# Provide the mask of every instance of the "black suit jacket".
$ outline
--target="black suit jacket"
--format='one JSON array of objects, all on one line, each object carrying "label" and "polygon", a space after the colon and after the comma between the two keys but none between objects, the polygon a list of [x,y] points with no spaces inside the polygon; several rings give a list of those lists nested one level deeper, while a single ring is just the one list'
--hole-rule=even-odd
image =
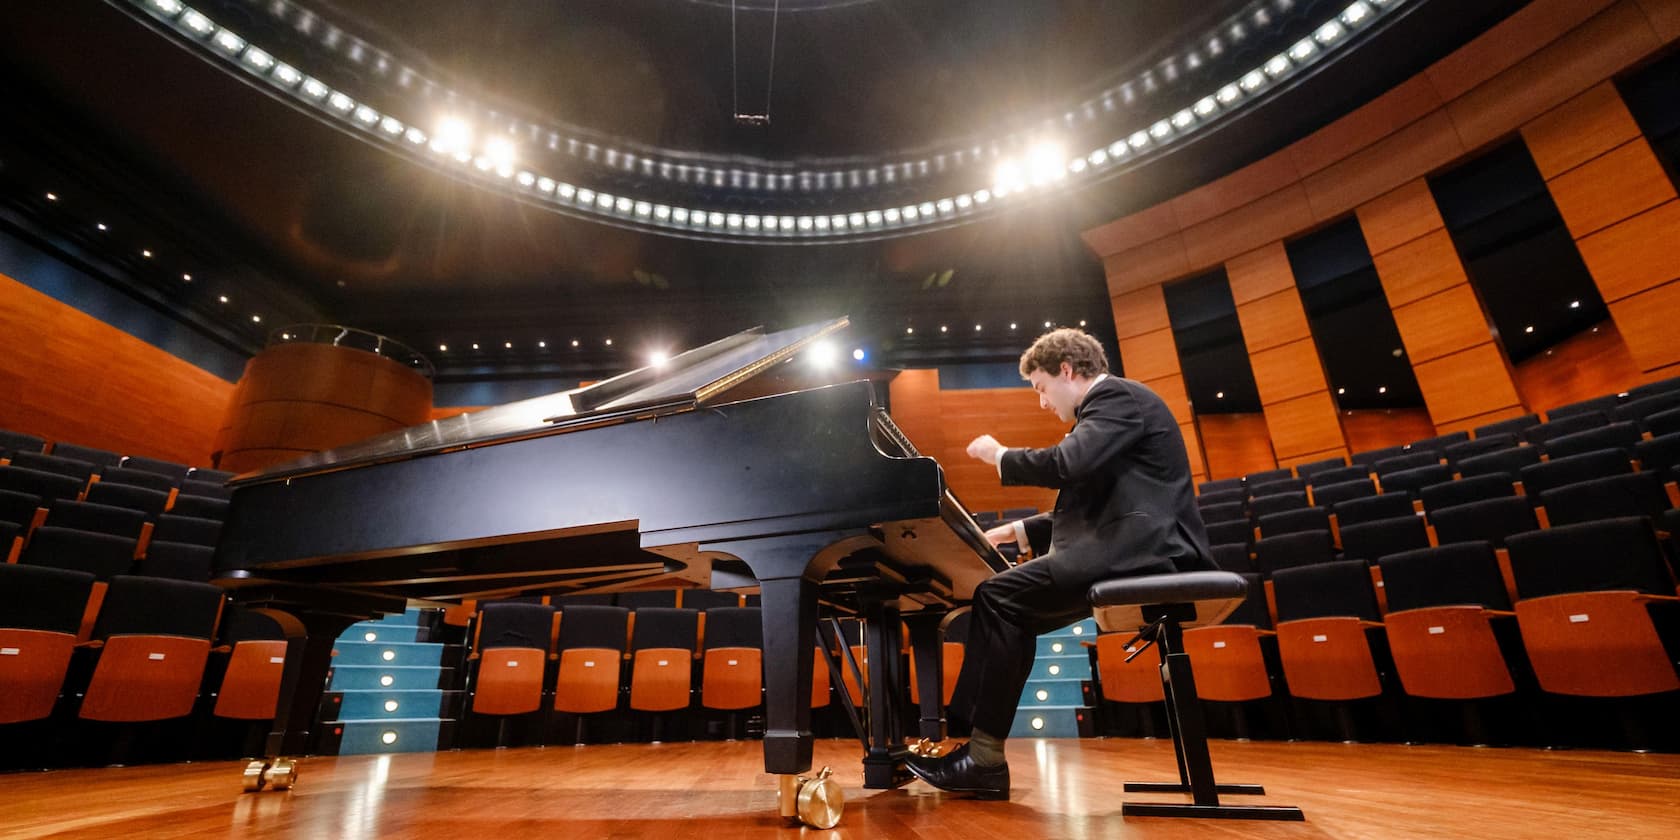
[{"label": "black suit jacket", "polygon": [[1003,484],[1043,486],[1059,489],[1054,511],[1026,519],[1023,524],[1030,544],[1060,584],[1078,586],[1121,575],[1214,569],[1205,528],[1195,504],[1188,461],[1181,431],[1164,401],[1141,383],[1111,375],[1091,387],[1077,410],[1074,426],[1059,444],[1041,449],[1008,449],[1001,459],[1000,472]]}]

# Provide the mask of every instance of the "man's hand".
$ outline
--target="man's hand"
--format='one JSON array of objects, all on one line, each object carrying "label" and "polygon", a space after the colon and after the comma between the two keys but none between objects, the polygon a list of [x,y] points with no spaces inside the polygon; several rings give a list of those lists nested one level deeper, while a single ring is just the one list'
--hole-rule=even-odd
[{"label": "man's hand", "polygon": [[967,455],[988,464],[996,464],[1004,447],[990,435],[981,435],[969,443],[967,449]]},{"label": "man's hand", "polygon": [[984,536],[993,547],[1000,547],[1007,543],[1017,542],[1013,523],[1007,523],[987,530]]}]

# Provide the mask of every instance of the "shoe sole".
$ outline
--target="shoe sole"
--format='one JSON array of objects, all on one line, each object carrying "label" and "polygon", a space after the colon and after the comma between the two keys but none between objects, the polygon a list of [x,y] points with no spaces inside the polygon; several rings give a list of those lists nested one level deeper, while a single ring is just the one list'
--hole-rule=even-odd
[{"label": "shoe sole", "polygon": [[980,800],[997,801],[1009,799],[1009,791],[999,791],[988,789],[947,788],[937,784],[923,776],[914,766],[907,763],[906,768],[917,778],[941,791],[967,795]]}]

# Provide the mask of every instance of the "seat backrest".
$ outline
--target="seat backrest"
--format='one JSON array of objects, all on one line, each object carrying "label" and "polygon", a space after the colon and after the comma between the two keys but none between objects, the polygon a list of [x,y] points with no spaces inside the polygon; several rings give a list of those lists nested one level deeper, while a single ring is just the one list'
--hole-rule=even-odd
[{"label": "seat backrest", "polygon": [[1399,456],[1406,454],[1406,446],[1402,444],[1394,446],[1380,448],[1353,453],[1349,458],[1349,464],[1372,469],[1375,463],[1384,459]]},{"label": "seat backrest", "polygon": [[513,647],[548,651],[555,610],[551,605],[502,602],[488,602],[481,606],[476,643],[478,650]]},{"label": "seat backrest", "polygon": [[1450,463],[1456,465],[1461,460],[1491,451],[1519,446],[1520,442],[1514,433],[1491,433],[1486,436],[1445,446],[1442,452]]},{"label": "seat backrest", "polygon": [[193,517],[212,520],[220,522],[225,520],[230,503],[224,499],[191,495],[183,493],[177,496],[169,511],[172,515]]},{"label": "seat backrest", "polygon": [[195,467],[188,472],[187,480],[224,484],[238,475],[233,472],[207,468]]},{"label": "seat backrest", "polygon": [[77,499],[87,482],[69,476],[12,465],[0,466],[0,489],[26,493],[36,496],[43,507],[60,498]]},{"label": "seat backrest", "polygon": [[1309,479],[1321,473],[1332,470],[1345,468],[1347,464],[1346,458],[1341,456],[1295,465],[1296,475]]},{"label": "seat backrest", "polygon": [[1206,523],[1206,528],[1210,545],[1239,544],[1246,546],[1252,543],[1254,538],[1252,525],[1245,519],[1232,521]]},{"label": "seat backrest", "polygon": [[74,478],[85,484],[96,470],[95,465],[89,462],[73,458],[37,453],[15,453],[11,459],[11,465]]},{"label": "seat backrest", "polygon": [[1204,481],[1197,486],[1198,493],[1204,493],[1225,490],[1242,490],[1244,481],[1238,477]]},{"label": "seat backrest", "polygon": [[650,648],[680,648],[694,651],[697,646],[698,612],[692,609],[655,607],[640,607],[635,610],[632,644],[632,651]]},{"label": "seat backrest", "polygon": [[1394,553],[1428,547],[1430,543],[1427,529],[1421,516],[1412,515],[1349,525],[1340,529],[1344,559],[1360,559],[1374,566],[1380,558]]},{"label": "seat backrest", "polygon": [[1680,391],[1680,376],[1675,376],[1638,386],[1629,390],[1627,394],[1628,401],[1632,401],[1658,394]]},{"label": "seat backrest", "polygon": [[231,499],[232,490],[223,483],[188,478],[180,484],[180,494],[224,500]]},{"label": "seat backrest", "polygon": [[44,451],[46,443],[45,439],[35,436],[9,430],[0,429],[0,456],[9,457],[21,452],[34,452],[38,453]]},{"label": "seat backrest", "polygon": [[231,603],[225,610],[218,638],[224,643],[236,643],[242,641],[267,640],[280,640],[285,638],[282,627],[275,619],[251,609]]},{"label": "seat backrest", "polygon": [[1279,570],[1308,565],[1328,563],[1334,559],[1334,551],[1329,532],[1306,531],[1261,539],[1255,545],[1256,566],[1262,574],[1273,575]]},{"label": "seat backrest", "polygon": [[1278,622],[1327,617],[1352,617],[1369,621],[1379,621],[1380,617],[1368,566],[1361,560],[1346,560],[1280,570],[1272,576]]},{"label": "seat backrest", "polygon": [[1567,415],[1526,429],[1523,434],[1530,443],[1541,445],[1554,438],[1598,427],[1607,423],[1608,419],[1602,411],[1588,410],[1583,412]]},{"label": "seat backrest", "polygon": [[129,456],[123,460],[121,466],[128,469],[134,469],[158,474],[170,477],[172,485],[177,485],[188,476],[190,468],[186,465],[173,462],[139,456]]},{"label": "seat backrest", "polygon": [[1349,466],[1325,470],[1313,475],[1308,478],[1308,484],[1316,490],[1337,484],[1346,482],[1364,480],[1369,479],[1369,472],[1365,467],[1355,466]]},{"label": "seat backrest", "polygon": [[1633,590],[1649,594],[1674,595],[1675,588],[1650,521],[1641,517],[1629,517],[1560,526],[1513,536],[1506,541],[1519,598],[1526,599],[1566,593],[1614,590]]},{"label": "seat backrest", "polygon": [[1392,474],[1421,467],[1438,465],[1440,461],[1439,451],[1429,450],[1424,451],[1412,451],[1402,455],[1385,458],[1372,464],[1372,469],[1385,484],[1388,476]]},{"label": "seat backrest", "polygon": [[15,490],[0,490],[0,522],[9,522],[25,528],[30,526],[41,504],[40,497],[34,494]]},{"label": "seat backrest", "polygon": [[1680,389],[1646,396],[1632,400],[1617,407],[1614,415],[1617,420],[1642,423],[1652,415],[1680,407]]},{"label": "seat backrest", "polygon": [[645,607],[656,607],[675,608],[677,597],[675,589],[662,589],[621,592],[617,594],[615,601],[618,605],[635,610],[639,610]]},{"label": "seat backrest", "polygon": [[1250,547],[1246,544],[1215,544],[1210,546],[1214,563],[1220,570],[1239,572],[1256,572],[1254,562],[1250,555]]},{"label": "seat backrest", "polygon": [[1549,459],[1554,459],[1604,449],[1621,449],[1626,457],[1630,457],[1635,446],[1642,438],[1642,432],[1637,424],[1630,422],[1619,422],[1549,439],[1542,445]]},{"label": "seat backrest", "polygon": [[93,631],[93,639],[105,639],[117,635],[162,635],[209,639],[213,637],[224,594],[221,589],[210,584],[159,578],[118,575],[111,579]]},{"label": "seat backrest", "polygon": [[1545,508],[1549,524],[1554,526],[1603,519],[1631,516],[1657,517],[1670,508],[1668,495],[1658,473],[1640,472],[1584,481],[1546,490],[1539,495],[1540,503]]},{"label": "seat backrest", "polygon": [[1243,489],[1239,488],[1225,489],[1203,493],[1196,497],[1196,501],[1199,507],[1205,508],[1209,506],[1235,502],[1240,504],[1246,501],[1247,495]]},{"label": "seat backrest", "polygon": [[1632,467],[1628,454],[1618,449],[1604,449],[1550,460],[1522,468],[1520,475],[1527,496],[1536,496],[1552,488],[1587,480],[1632,472]]},{"label": "seat backrest", "polygon": [[1304,491],[1280,493],[1252,498],[1249,504],[1249,510],[1252,516],[1256,518],[1272,513],[1309,507],[1307,495]]},{"label": "seat backrest", "polygon": [[1258,524],[1262,538],[1304,531],[1330,531],[1329,508],[1319,506],[1279,512],[1260,517]]},{"label": "seat backrest", "polygon": [[198,517],[164,514],[156,517],[153,538],[156,540],[214,546],[218,540],[222,523],[215,520]]},{"label": "seat backrest", "polygon": [[1247,521],[1246,509],[1243,503],[1239,502],[1226,503],[1201,506],[1200,511],[1204,523],[1208,524],[1238,521]]},{"label": "seat backrest", "polygon": [[1680,433],[1680,408],[1655,413],[1644,418],[1643,425],[1653,436],[1665,436]]},{"label": "seat backrest", "polygon": [[1315,505],[1333,507],[1342,502],[1377,495],[1377,489],[1373,480],[1366,475],[1361,477],[1335,483],[1315,486],[1312,492],[1312,499]]},{"label": "seat backrest", "polygon": [[1449,446],[1470,441],[1470,434],[1468,430],[1461,430],[1413,442],[1410,446],[1411,451],[1433,451],[1441,453]]},{"label": "seat backrest", "polygon": [[158,577],[197,582],[205,582],[209,580],[212,568],[214,549],[208,546],[153,540],[148,544],[145,555],[136,564],[134,574],[147,577]]},{"label": "seat backrest", "polygon": [[1658,472],[1680,465],[1680,433],[1672,433],[1642,441],[1635,447],[1635,457],[1639,460],[1641,471]]},{"label": "seat backrest", "polygon": [[576,648],[599,648],[624,651],[627,640],[629,610],[622,607],[602,605],[565,603],[559,608],[562,615],[557,647],[561,650]]},{"label": "seat backrest", "polygon": [[1429,513],[1430,522],[1436,530],[1438,543],[1442,544],[1470,541],[1485,541],[1497,547],[1503,547],[1508,536],[1535,530],[1539,527],[1530,499],[1525,497],[1509,496],[1483,500],[1437,509]]},{"label": "seat backrest", "polygon": [[0,627],[48,631],[76,635],[79,631],[95,578],[88,572],[31,565],[0,563]]},{"label": "seat backrest", "polygon": [[1419,492],[1425,511],[1430,512],[1443,508],[1484,499],[1515,495],[1514,476],[1494,473],[1467,477],[1456,480],[1438,483],[1425,486]]},{"label": "seat backrest", "polygon": [[56,526],[43,526],[36,530],[20,558],[20,563],[87,572],[102,580],[127,573],[133,566],[137,540],[108,534],[87,532]]},{"label": "seat backrest", "polygon": [[570,606],[586,605],[599,606],[615,606],[614,596],[610,593],[569,593],[556,591],[551,593],[551,604],[563,611]]},{"label": "seat backrest", "polygon": [[92,464],[96,471],[109,467],[118,466],[122,458],[121,454],[106,450],[59,441],[53,445],[51,454]]},{"label": "seat backrest", "polygon": [[1339,527],[1384,519],[1390,519],[1415,513],[1410,495],[1404,491],[1394,491],[1382,494],[1352,499],[1334,504],[1331,509],[1337,516]]},{"label": "seat backrest", "polygon": [[1252,482],[1247,485],[1250,497],[1258,497],[1283,493],[1304,491],[1307,485],[1306,480],[1299,478],[1282,478],[1259,482]]},{"label": "seat backrest", "polygon": [[52,503],[44,524],[138,539],[146,520],[146,515],[140,511],[109,505],[60,499]]},{"label": "seat backrest", "polygon": [[1455,465],[1460,474],[1465,477],[1476,475],[1496,474],[1518,475],[1523,467],[1540,463],[1540,451],[1538,447],[1528,446],[1517,446],[1483,453],[1460,460]]},{"label": "seat backrest", "polygon": [[1295,473],[1289,468],[1285,467],[1248,473],[1243,476],[1245,485],[1252,491],[1256,485],[1293,478]]},{"label": "seat backrest", "polygon": [[1388,554],[1379,561],[1388,609],[1392,612],[1438,606],[1477,604],[1489,609],[1509,610],[1511,606],[1494,550],[1488,542],[1475,541],[1448,544]]},{"label": "seat backrest", "polygon": [[139,511],[149,518],[162,514],[169,501],[169,493],[135,485],[121,484],[101,480],[91,485],[86,495],[86,501],[95,503]]},{"label": "seat backrest", "polygon": [[1547,422],[1589,414],[1597,414],[1604,415],[1614,410],[1623,401],[1619,394],[1608,394],[1563,405],[1550,409],[1546,412]]},{"label": "seat backrest", "polygon": [[724,591],[716,591],[704,589],[686,589],[682,591],[681,606],[691,609],[707,611],[717,608],[736,607],[740,606],[740,597],[737,593]]},{"label": "seat backrest", "polygon": [[761,609],[757,608],[729,607],[715,607],[705,610],[706,620],[705,648],[710,649],[730,647],[743,648],[762,648],[763,644]]},{"label": "seat backrest", "polygon": [[105,469],[101,473],[101,483],[112,483],[139,486],[167,493],[176,487],[177,482],[168,476],[163,474],[119,466]]},{"label": "seat backrest", "polygon": [[1253,572],[1244,572],[1243,576],[1249,585],[1243,602],[1221,623],[1229,625],[1249,625],[1261,629],[1271,629],[1272,623],[1261,574]]},{"label": "seat backrest", "polygon": [[1380,483],[1385,494],[1398,491],[1404,491],[1416,495],[1424,486],[1453,480],[1452,468],[1438,463],[1390,473],[1380,478]]},{"label": "seat backrest", "polygon": [[1479,426],[1474,429],[1474,437],[1478,439],[1491,435],[1505,433],[1516,435],[1522,435],[1527,429],[1540,423],[1538,415],[1532,413]]}]

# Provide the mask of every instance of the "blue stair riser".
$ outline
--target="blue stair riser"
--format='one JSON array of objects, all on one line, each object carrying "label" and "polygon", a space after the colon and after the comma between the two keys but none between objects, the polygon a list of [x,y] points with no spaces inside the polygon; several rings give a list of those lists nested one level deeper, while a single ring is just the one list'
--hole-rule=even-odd
[{"label": "blue stair riser", "polygon": [[435,667],[440,666],[444,645],[432,643],[373,642],[347,641],[342,639],[334,645],[337,653],[333,664],[343,666],[418,666]]},{"label": "blue stair riser", "polygon": [[[1059,706],[1051,708],[1022,708],[1017,713],[1010,734],[1010,738],[1079,738],[1079,716],[1092,714],[1088,708]],[[1043,722],[1042,728],[1035,728],[1032,724],[1035,719]]]},{"label": "blue stair riser", "polygon": [[[386,689],[382,690],[350,690],[338,692],[342,699],[334,716],[340,720],[378,720],[402,718],[433,718],[441,716],[442,704],[445,692],[439,689],[425,690],[404,690],[396,691]],[[386,704],[394,701],[396,708],[387,709]]]},{"label": "blue stair riser", "polygon": [[1082,654],[1069,656],[1037,656],[1028,680],[1065,679],[1090,679],[1090,660]]},{"label": "blue stair riser", "polygon": [[1079,637],[1056,635],[1045,635],[1038,637],[1035,655],[1040,656],[1052,656],[1085,655],[1087,650],[1081,645],[1081,641],[1089,641]]},{"label": "blue stair riser", "polygon": [[[421,689],[437,689],[451,678],[451,670],[425,666],[397,667],[382,665],[351,666],[334,664],[330,685],[330,690],[368,690],[389,689],[398,690]],[[382,685],[384,675],[392,678],[390,685]]]},{"label": "blue stair riser", "polygon": [[[1033,707],[1081,705],[1088,702],[1083,693],[1084,681],[1078,679],[1032,680],[1026,686],[1018,708],[1025,709]],[[1041,691],[1045,694],[1043,699],[1038,698]]]},{"label": "blue stair riser", "polygon": [[[344,729],[339,741],[338,755],[374,754],[412,752],[431,752],[437,749],[441,721],[434,719],[407,719],[372,721],[333,721],[328,726]],[[395,733],[391,743],[385,743],[386,732]]]},{"label": "blue stair riser", "polygon": [[[374,642],[415,643],[422,629],[416,625],[388,624],[376,622],[363,622],[352,626],[340,638],[341,642]],[[373,639],[366,638],[369,634],[374,635]]]}]

